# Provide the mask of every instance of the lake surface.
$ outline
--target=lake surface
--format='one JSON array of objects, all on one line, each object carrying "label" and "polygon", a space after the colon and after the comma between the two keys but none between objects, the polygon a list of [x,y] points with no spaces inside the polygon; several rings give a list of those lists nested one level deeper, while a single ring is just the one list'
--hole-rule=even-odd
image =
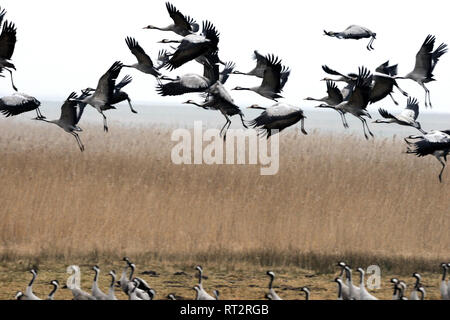
[{"label": "lake surface", "polygon": [[[117,110],[106,111],[110,127],[117,123],[127,126],[160,125],[164,126],[188,128],[193,127],[195,121],[202,120],[204,126],[210,128],[221,128],[225,123],[225,119],[220,112],[202,109],[191,105],[179,104],[164,104],[160,103],[133,103],[133,107],[137,110],[137,114],[131,113],[128,104],[121,104],[117,106]],[[316,132],[357,134],[363,136],[362,122],[351,115],[346,115],[350,128],[344,129],[339,115],[336,111],[327,109],[323,110],[310,107],[302,107],[307,117],[305,121],[305,128],[309,133]],[[394,124],[375,124],[370,122],[381,117],[377,112],[378,106],[374,105],[368,109],[373,119],[368,121],[370,127],[375,136],[389,137],[393,135],[404,136],[419,133],[415,128],[405,127]],[[450,129],[450,113],[437,113],[427,110],[423,110],[418,119],[424,130],[439,129]],[[60,115],[61,102],[43,101],[41,105],[41,111],[49,119],[57,119]],[[96,110],[88,105],[79,126],[83,127],[83,123],[97,124],[102,127],[102,117]],[[251,120],[258,116],[263,110],[243,109],[246,120]],[[33,111],[17,117],[15,121],[27,121],[36,116]],[[241,128],[242,125],[238,116],[232,118],[232,128]],[[402,111],[401,107],[388,110],[395,115]]]}]

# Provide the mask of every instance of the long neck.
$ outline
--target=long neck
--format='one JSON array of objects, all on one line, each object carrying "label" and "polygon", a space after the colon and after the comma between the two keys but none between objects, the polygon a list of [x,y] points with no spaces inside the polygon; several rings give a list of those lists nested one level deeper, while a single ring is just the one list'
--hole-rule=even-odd
[{"label": "long neck", "polygon": [[53,288],[49,295],[47,296],[51,299],[52,299],[54,295],[58,288],[58,286],[54,284],[53,283]]},{"label": "long neck", "polygon": [[397,295],[398,289],[397,284],[394,284],[394,289],[393,296],[396,297]]},{"label": "long neck", "polygon": [[199,286],[202,287],[202,270],[199,270]]},{"label": "long neck", "polygon": [[445,281],[446,277],[447,269],[446,267],[443,267],[443,274],[442,281]]},{"label": "long neck", "polygon": [[419,287],[420,282],[420,278],[418,277],[416,277],[415,289],[417,290]]},{"label": "long neck", "polygon": [[310,97],[308,97],[304,100],[313,101],[324,101],[324,98],[318,99]]},{"label": "long neck", "polygon": [[425,292],[423,288],[421,288],[423,289],[418,291],[421,293],[421,297],[420,300],[424,300],[425,296]]},{"label": "long neck", "polygon": [[203,107],[204,106],[196,102],[192,101],[188,102],[190,103],[186,103],[189,104],[194,105],[199,107]]},{"label": "long neck", "polygon": [[353,292],[352,275],[350,270],[348,269],[346,269],[346,273],[348,282],[349,292],[350,297],[352,297],[353,293]]},{"label": "long neck", "polygon": [[96,284],[98,280],[98,270],[96,269],[94,269],[95,273],[94,279],[94,283]]},{"label": "long neck", "polygon": [[273,288],[273,284],[274,278],[273,276],[270,276],[269,289],[271,290]]},{"label": "long neck", "polygon": [[129,279],[131,282],[133,277],[134,272],[134,268],[135,269],[133,265],[129,266],[131,267],[131,271]]},{"label": "long neck", "polygon": [[32,287],[33,284],[35,280],[36,276],[36,274],[34,273],[32,273],[32,278],[28,286],[31,287]]},{"label": "long neck", "polygon": [[124,269],[121,276],[120,281],[125,280],[127,276],[126,275],[128,267],[128,264]]},{"label": "long neck", "polygon": [[338,299],[342,299],[342,285],[341,281],[337,281],[338,287]]},{"label": "long neck", "polygon": [[378,123],[391,123],[395,121],[394,119],[379,119],[374,122]]},{"label": "long neck", "polygon": [[53,124],[58,124],[59,120],[60,119],[56,120],[49,120],[43,119],[39,118],[41,119],[36,119],[36,120],[45,122]]},{"label": "long neck", "polygon": [[116,276],[112,274],[111,276],[112,278],[109,290],[110,295],[112,293],[114,293],[114,288],[116,280]]},{"label": "long neck", "polygon": [[361,274],[360,279],[360,287],[363,288],[364,288],[364,272],[362,271],[360,271],[360,276]]},{"label": "long neck", "polygon": [[149,29],[153,29],[163,31],[172,31],[172,25],[168,25],[170,26],[164,27],[151,26]]},{"label": "long neck", "polygon": [[305,300],[309,300],[309,295],[310,295],[309,291],[306,290],[304,291],[306,296],[305,295]]},{"label": "long neck", "polygon": [[350,284],[352,284],[352,272],[349,270],[347,270],[347,277],[349,281]]}]

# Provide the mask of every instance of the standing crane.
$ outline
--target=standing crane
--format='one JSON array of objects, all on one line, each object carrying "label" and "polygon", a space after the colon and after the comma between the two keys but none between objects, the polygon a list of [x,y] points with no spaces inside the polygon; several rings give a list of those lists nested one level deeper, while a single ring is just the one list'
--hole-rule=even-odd
[{"label": "standing crane", "polygon": [[273,284],[275,277],[275,273],[271,271],[267,271],[266,273],[270,278],[269,285],[268,287],[269,291],[266,295],[267,298],[271,300],[283,300],[277,294],[273,288]]}]

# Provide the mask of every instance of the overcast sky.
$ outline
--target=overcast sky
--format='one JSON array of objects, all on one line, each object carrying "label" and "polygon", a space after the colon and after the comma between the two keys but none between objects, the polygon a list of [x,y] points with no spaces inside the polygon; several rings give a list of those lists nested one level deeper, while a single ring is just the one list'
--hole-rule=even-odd
[{"label": "overcast sky", "polygon": [[[253,68],[252,53],[256,49],[263,53],[274,53],[283,59],[283,63],[293,70],[284,92],[287,102],[299,105],[313,105],[303,100],[307,96],[322,97],[325,93],[325,83],[318,81],[325,76],[320,67],[324,64],[346,73],[356,71],[361,64],[373,70],[386,60],[399,64],[399,74],[404,75],[413,69],[417,52],[428,34],[434,34],[437,38],[436,48],[441,42],[450,43],[450,32],[447,7],[443,1],[422,1],[391,1],[381,0],[363,3],[359,1],[314,1],[304,2],[287,0],[269,1],[265,0],[253,1],[231,0],[226,1],[208,0],[174,1],[173,4],[183,13],[191,16],[200,22],[207,19],[214,23],[221,34],[219,46],[221,59],[234,61],[240,71],[249,71]],[[63,100],[74,90],[96,85],[99,77],[117,60],[130,64],[136,62],[125,43],[125,36],[134,36],[154,60],[159,50],[167,46],[156,42],[164,38],[179,39],[175,33],[141,29],[147,25],[168,26],[171,22],[163,0],[94,1],[4,0],[0,5],[8,11],[6,19],[16,23],[18,39],[13,59],[16,66],[15,81],[20,91],[33,95],[40,99]],[[121,74],[130,73],[135,81],[126,89],[133,100],[144,102],[181,102],[191,97],[162,98],[155,93],[156,80],[135,70],[124,70]],[[434,71],[437,81],[429,84],[433,104],[436,111],[450,111],[448,104],[445,98],[450,86],[450,54],[445,54]],[[375,51],[369,52],[366,48],[368,40],[340,40],[323,36],[323,29],[341,31],[351,24],[360,24],[377,33],[377,38],[374,43]],[[233,92],[233,97],[238,104],[257,103],[268,107],[272,102],[251,92]],[[424,100],[424,90],[411,80],[399,80],[400,86],[413,96],[418,97],[422,107]],[[259,85],[260,79],[235,75],[226,85],[230,89],[237,85],[246,86]],[[202,67],[194,61],[174,71],[172,75],[194,72],[202,73]],[[0,91],[3,96],[12,92],[8,79],[0,79]],[[392,101],[388,98],[373,107],[394,107]],[[404,106],[406,100],[397,90],[394,97]]]}]

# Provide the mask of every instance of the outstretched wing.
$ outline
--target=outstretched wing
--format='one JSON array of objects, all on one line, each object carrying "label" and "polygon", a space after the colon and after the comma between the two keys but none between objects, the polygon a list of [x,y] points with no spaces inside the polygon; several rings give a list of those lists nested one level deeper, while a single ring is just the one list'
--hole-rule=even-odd
[{"label": "outstretched wing", "polygon": [[169,14],[172,19],[177,27],[181,28],[186,31],[184,32],[183,32],[182,36],[189,34],[191,32],[197,32],[199,28],[199,27],[195,20],[189,16],[183,15],[175,6],[168,2],[166,2],[166,7]]},{"label": "outstretched wing", "polygon": [[266,57],[262,55],[256,50],[254,52],[253,58],[256,62],[256,66],[255,67],[250,73],[252,73],[258,77],[263,78],[264,76],[264,72],[267,66],[267,61]]},{"label": "outstretched wing", "polygon": [[11,22],[5,21],[0,37],[0,58],[7,59],[5,60],[10,60],[14,52],[15,46],[17,40],[16,35],[16,30],[17,32],[15,25]]},{"label": "outstretched wing", "polygon": [[419,113],[419,104],[417,99],[415,98],[409,97],[407,101],[407,105],[405,110],[401,113],[402,116],[411,118],[415,120],[417,120]]},{"label": "outstretched wing", "polygon": [[217,46],[219,42],[220,38],[220,34],[217,30],[215,26],[209,21],[203,21],[203,24],[202,29],[203,27],[202,35],[207,39],[210,41],[213,50],[218,50]]},{"label": "outstretched wing", "polygon": [[391,66],[389,66],[389,60],[377,67],[375,71],[381,73],[388,75],[393,77],[397,75],[398,68],[398,64]]},{"label": "outstretched wing", "polygon": [[158,54],[158,66],[154,69],[159,70],[166,65],[166,64],[169,60],[172,54],[167,51],[168,50],[162,49],[161,49]]},{"label": "outstretched wing", "polygon": [[281,93],[281,74],[282,68],[281,61],[277,57],[273,55],[266,56],[267,62],[267,66],[264,73],[264,77],[262,82],[261,87],[269,89],[275,93]]},{"label": "outstretched wing", "polygon": [[340,90],[334,81],[328,81],[326,82],[327,86],[327,90],[328,96],[333,102],[336,105],[340,103],[344,100],[343,96]]},{"label": "outstretched wing", "polygon": [[334,70],[330,68],[326,65],[323,65],[322,67],[323,71],[327,73],[328,74],[332,75],[339,76],[343,77],[348,80],[355,80],[350,77]]},{"label": "outstretched wing", "polygon": [[226,63],[224,69],[220,72],[220,76],[219,79],[222,84],[225,84],[229,77],[232,72],[234,71],[235,67],[235,63],[230,61]]},{"label": "outstretched wing", "polygon": [[25,112],[31,111],[39,107],[41,103],[37,99],[33,97],[20,94],[13,94],[13,95],[0,98],[0,112],[7,117],[18,115]]},{"label": "outstretched wing", "polygon": [[60,121],[69,125],[75,126],[77,123],[78,118],[77,115],[77,102],[72,100],[77,98],[77,94],[73,91],[66,100],[62,106],[61,109]]},{"label": "outstretched wing", "polygon": [[388,119],[395,119],[395,116],[394,116],[386,110],[381,108],[377,111],[379,111],[379,113],[383,118]]},{"label": "outstretched wing", "polygon": [[423,75],[421,76],[427,77],[431,76],[432,64],[432,53],[434,46],[435,40],[435,36],[428,35],[420,49],[416,55],[416,60],[415,67],[413,71],[414,74]]},{"label": "outstretched wing", "polygon": [[167,62],[164,66],[168,69],[171,70],[175,69],[190,61],[195,59],[203,55],[208,52],[211,48],[210,41],[203,36],[195,35],[189,35],[183,39],[181,43],[175,52]]},{"label": "outstretched wing", "polygon": [[369,103],[371,88],[372,79],[372,75],[368,69],[364,67],[360,67],[358,77],[355,86],[351,95],[348,101],[353,106],[358,108],[365,109]]},{"label": "outstretched wing", "polygon": [[161,96],[175,96],[193,92],[203,92],[209,88],[210,84],[209,80],[203,77],[196,75],[186,75],[179,79],[165,84],[158,80],[157,91]]},{"label": "outstretched wing", "polygon": [[[448,49],[448,48],[447,44],[442,43],[432,54],[432,60],[431,73],[432,73],[439,59],[443,54],[447,53]],[[432,75],[431,76],[432,78]]]},{"label": "outstretched wing", "polygon": [[100,79],[98,83],[97,88],[94,94],[97,98],[102,100],[108,103],[112,99],[115,87],[115,82],[123,66],[123,65],[120,61],[116,61]]},{"label": "outstretched wing", "polygon": [[115,90],[118,91],[122,89],[126,86],[131,83],[133,79],[132,78],[130,75],[126,75],[117,85],[116,83]]},{"label": "outstretched wing", "polygon": [[282,91],[287,82],[289,78],[291,71],[288,67],[284,66],[282,66],[282,68],[280,76],[280,87]]},{"label": "outstretched wing", "polygon": [[128,37],[126,39],[126,43],[128,47],[132,53],[136,58],[137,59],[139,64],[145,65],[153,68],[153,63],[150,57],[146,54],[144,50],[134,38]]},{"label": "outstretched wing", "polygon": [[409,149],[407,153],[411,153],[416,155],[419,157],[424,157],[428,155],[432,155],[435,152],[441,150],[445,150],[450,151],[450,141],[437,142],[433,142],[425,139],[415,142],[412,144],[413,148]]},{"label": "outstretched wing", "polygon": [[1,27],[4,17],[6,14],[7,13],[5,9],[1,9],[0,7],[1,11],[0,9],[0,25]]}]

